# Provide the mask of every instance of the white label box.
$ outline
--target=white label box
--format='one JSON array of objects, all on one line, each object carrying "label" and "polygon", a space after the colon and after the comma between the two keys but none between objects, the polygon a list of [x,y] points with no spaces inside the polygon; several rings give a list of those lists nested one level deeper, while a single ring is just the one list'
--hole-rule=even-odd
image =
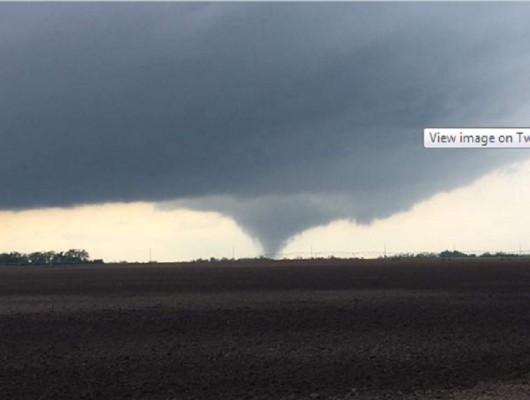
[{"label": "white label box", "polygon": [[527,127],[523,128],[424,128],[424,148],[453,148],[502,149],[519,149],[523,148],[530,149],[530,128]]}]

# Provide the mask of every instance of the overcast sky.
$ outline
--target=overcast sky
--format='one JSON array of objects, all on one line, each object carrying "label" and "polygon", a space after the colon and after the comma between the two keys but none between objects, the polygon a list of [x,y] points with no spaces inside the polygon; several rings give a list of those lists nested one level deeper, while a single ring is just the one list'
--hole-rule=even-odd
[{"label": "overcast sky", "polygon": [[[64,225],[71,222],[76,211],[100,213],[104,204],[125,215],[140,203],[157,215],[188,214],[190,232],[209,216],[213,233],[218,225],[226,238],[233,234],[249,254],[278,252],[302,231],[338,220],[367,225],[406,211],[440,192],[461,188],[502,167],[529,158],[525,150],[424,150],[421,131],[427,126],[530,126],[530,4],[520,3],[383,3],[153,3],[4,3],[0,5],[0,210],[8,236],[23,231],[12,211],[43,215],[52,206]],[[167,246],[183,247],[173,235]],[[33,243],[39,250],[45,243],[36,236]],[[76,242],[82,247],[90,247],[90,240]]]}]

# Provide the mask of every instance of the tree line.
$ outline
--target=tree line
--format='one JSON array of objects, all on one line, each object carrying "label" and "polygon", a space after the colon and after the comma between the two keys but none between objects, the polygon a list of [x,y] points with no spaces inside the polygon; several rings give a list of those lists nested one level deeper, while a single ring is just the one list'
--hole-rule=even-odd
[{"label": "tree line", "polygon": [[444,259],[451,258],[490,258],[513,257],[519,257],[520,254],[500,252],[493,253],[487,252],[480,254],[466,253],[461,251],[455,250],[451,251],[449,250],[445,250],[439,253],[421,253],[413,255],[409,255],[409,257],[420,258],[440,258]]},{"label": "tree line", "polygon": [[65,252],[57,252],[53,251],[24,253],[15,252],[5,253],[0,253],[0,265],[52,265],[71,264],[94,263],[103,263],[102,259],[91,260],[87,251],[83,249],[71,249]]}]

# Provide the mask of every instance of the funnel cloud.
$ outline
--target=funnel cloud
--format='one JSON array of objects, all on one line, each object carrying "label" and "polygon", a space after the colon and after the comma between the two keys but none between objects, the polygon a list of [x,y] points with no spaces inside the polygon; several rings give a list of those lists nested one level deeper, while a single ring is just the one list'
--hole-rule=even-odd
[{"label": "funnel cloud", "polygon": [[530,41],[530,3],[474,3],[452,4],[406,3],[128,3],[4,3],[0,5],[0,53],[5,55],[0,64],[0,133],[2,156],[0,160],[0,209],[12,210],[120,201],[154,201],[163,209],[178,207],[217,211],[229,216],[261,243],[265,254],[276,254],[291,236],[311,227],[343,217],[363,223],[401,211],[437,192],[465,185],[501,165],[527,156],[521,150],[424,150],[421,135],[424,127],[530,126]]}]

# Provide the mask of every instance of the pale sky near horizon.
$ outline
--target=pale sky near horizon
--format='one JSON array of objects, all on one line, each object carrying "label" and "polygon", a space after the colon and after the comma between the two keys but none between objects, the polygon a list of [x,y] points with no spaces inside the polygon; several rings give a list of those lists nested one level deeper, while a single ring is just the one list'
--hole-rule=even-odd
[{"label": "pale sky near horizon", "polygon": [[[492,172],[465,187],[437,194],[417,204],[410,209],[385,219],[379,219],[368,225],[358,225],[351,221],[341,220],[307,230],[292,238],[280,252],[282,257],[309,257],[312,251],[314,256],[346,256],[348,251],[366,257],[381,255],[386,244],[387,254],[429,251],[437,252],[455,247],[459,250],[473,252],[495,251],[516,252],[522,251],[530,252],[530,215],[527,210],[530,197],[530,161],[524,161]],[[152,259],[158,261],[181,261],[213,257],[241,258],[259,256],[262,252],[259,242],[245,234],[233,220],[218,213],[184,210],[162,210],[153,203],[137,202],[85,206],[66,209],[57,208],[15,212],[0,212],[0,252],[17,250],[23,252],[80,248],[88,250],[92,258],[102,258],[107,261],[147,261],[151,250]],[[359,254],[365,252],[378,253]]]},{"label": "pale sky near horizon", "polygon": [[184,260],[202,257],[244,257],[262,254],[380,251],[437,251],[445,248],[511,250],[526,245],[524,202],[529,199],[527,163],[509,172],[497,172],[511,164],[528,161],[530,154],[523,150],[424,149],[422,135],[425,127],[530,127],[530,3],[413,3],[369,2],[289,3],[86,2],[0,3],[0,240],[0,251],[66,250],[79,247],[104,260],[147,260],[150,251],[155,260]]}]

